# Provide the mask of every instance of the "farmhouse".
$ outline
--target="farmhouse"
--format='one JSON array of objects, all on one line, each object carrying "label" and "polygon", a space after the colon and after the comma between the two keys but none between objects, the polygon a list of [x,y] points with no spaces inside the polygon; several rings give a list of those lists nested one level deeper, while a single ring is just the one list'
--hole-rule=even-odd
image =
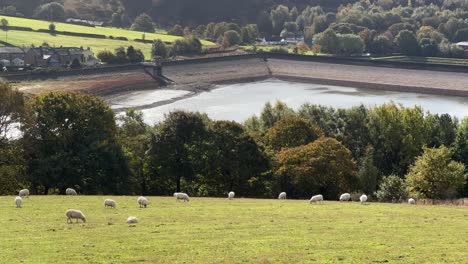
[{"label": "farmhouse", "polygon": [[24,66],[25,52],[26,51],[21,48],[17,47],[0,47],[0,64],[3,66]]},{"label": "farmhouse", "polygon": [[61,47],[57,48],[49,47],[34,47],[29,49],[25,56],[25,63],[28,65],[46,67],[54,67],[65,66],[70,65],[73,61],[77,61],[81,64],[89,65],[90,64],[95,64],[96,60],[93,53],[90,49],[84,50],[83,48],[71,47]]}]

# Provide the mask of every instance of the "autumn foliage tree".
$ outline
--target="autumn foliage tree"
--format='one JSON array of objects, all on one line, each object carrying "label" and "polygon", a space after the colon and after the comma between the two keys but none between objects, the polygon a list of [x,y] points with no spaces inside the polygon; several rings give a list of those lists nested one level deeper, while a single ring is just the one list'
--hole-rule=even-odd
[{"label": "autumn foliage tree", "polygon": [[323,133],[318,126],[306,119],[297,117],[291,117],[287,117],[275,123],[273,127],[268,130],[265,135],[266,141],[269,146],[275,151],[278,151],[282,148],[296,147],[310,143],[317,139],[321,136],[323,136]]},{"label": "autumn foliage tree", "polygon": [[326,199],[336,199],[343,192],[350,192],[354,190],[358,184],[356,163],[353,159],[350,151],[335,139],[323,137],[309,144],[293,148],[287,148],[280,151],[276,156],[276,160],[277,166],[275,171],[275,175],[279,180],[282,185],[282,189],[287,191],[292,197],[307,197],[313,194],[323,194]]}]

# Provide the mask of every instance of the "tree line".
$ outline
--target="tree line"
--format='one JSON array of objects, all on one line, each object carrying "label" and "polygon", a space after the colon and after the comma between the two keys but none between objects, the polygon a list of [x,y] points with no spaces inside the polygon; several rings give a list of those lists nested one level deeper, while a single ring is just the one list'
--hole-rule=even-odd
[{"label": "tree line", "polygon": [[[205,114],[179,111],[169,113],[163,122],[150,126],[145,123],[141,112],[130,110],[117,118],[108,105],[100,99],[89,95],[60,93],[49,93],[28,99],[7,84],[1,84],[0,139],[0,194],[10,194],[23,187],[28,187],[37,194],[64,193],[66,188],[71,187],[84,194],[121,194],[170,195],[175,191],[183,191],[195,196],[224,196],[227,191],[234,190],[241,196],[256,197],[273,197],[285,190],[291,198],[304,198],[319,192],[329,199],[335,199],[343,192],[363,192],[381,201],[387,201],[401,197],[431,198],[444,199],[468,195],[466,168],[468,161],[468,117],[460,121],[449,115],[430,114],[417,107],[406,108],[394,103],[368,108],[361,105],[347,109],[305,104],[295,111],[279,101],[274,105],[266,104],[261,114],[248,119],[242,124],[231,121],[210,120]],[[8,130],[17,125],[23,136],[10,138]]]}]

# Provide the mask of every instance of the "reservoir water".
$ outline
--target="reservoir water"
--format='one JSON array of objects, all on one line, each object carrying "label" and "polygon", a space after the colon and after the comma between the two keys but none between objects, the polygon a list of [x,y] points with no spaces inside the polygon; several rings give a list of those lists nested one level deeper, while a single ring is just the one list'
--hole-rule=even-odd
[{"label": "reservoir water", "polygon": [[[207,113],[210,118],[217,120],[231,120],[242,122],[253,115],[259,114],[267,102],[275,102],[279,100],[296,109],[305,103],[318,104],[340,108],[347,108],[358,105],[373,106],[380,105],[391,101],[410,107],[417,105],[421,106],[424,110],[433,113],[446,113],[461,118],[468,115],[468,98],[462,97],[446,96],[364,89],[291,82],[271,79],[259,82],[224,85],[219,85],[216,89],[198,94],[188,98],[177,100],[178,96],[186,95],[190,92],[168,90],[146,91],[134,92],[109,100],[115,109],[125,105],[141,108],[146,122],[152,124],[164,120],[164,115],[175,110],[197,111]],[[168,103],[161,105],[156,104],[163,101]],[[169,98],[176,101],[168,101]]]}]

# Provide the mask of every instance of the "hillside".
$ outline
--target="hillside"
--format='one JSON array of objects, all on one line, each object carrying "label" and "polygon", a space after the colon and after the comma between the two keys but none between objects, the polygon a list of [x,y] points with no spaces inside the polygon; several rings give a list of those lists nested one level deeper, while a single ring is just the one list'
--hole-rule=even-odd
[{"label": "hillside", "polygon": [[[148,33],[108,27],[91,27],[62,23],[55,23],[57,32],[63,31],[77,33],[104,35],[107,38],[97,38],[72,36],[57,34],[53,35],[48,33],[32,31],[9,30],[8,32],[0,31],[0,40],[5,41],[15,46],[26,47],[33,45],[38,46],[45,42],[52,46],[77,46],[90,47],[96,53],[102,50],[113,50],[122,46],[127,47],[131,45],[142,50],[147,58],[150,58],[151,44],[147,44],[135,41],[135,39],[143,39],[143,35],[146,40],[160,39],[166,42],[173,42],[181,37],[164,34]],[[27,27],[36,30],[47,30],[51,22],[46,21],[31,19],[4,16],[0,16],[0,19],[7,19],[10,27]],[[118,37],[128,38],[128,41],[112,39]],[[212,45],[212,43],[207,41],[201,41],[205,45]]]}]

